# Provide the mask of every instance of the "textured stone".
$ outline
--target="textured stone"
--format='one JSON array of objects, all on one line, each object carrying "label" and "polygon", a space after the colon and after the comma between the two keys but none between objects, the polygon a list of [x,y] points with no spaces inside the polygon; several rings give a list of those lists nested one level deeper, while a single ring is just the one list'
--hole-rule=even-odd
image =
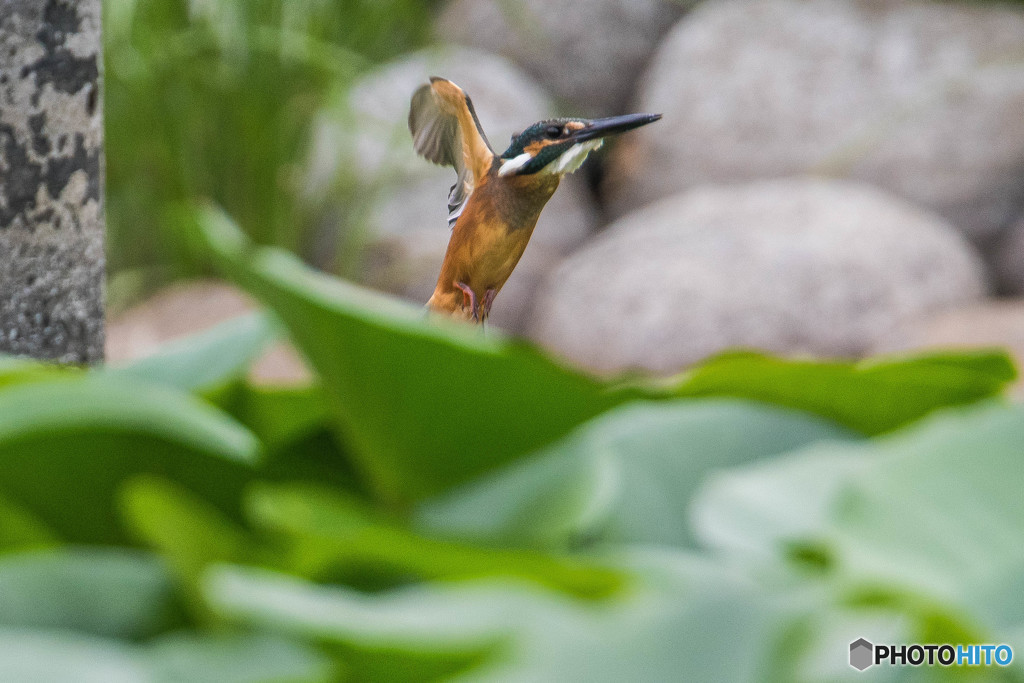
[{"label": "textured stone", "polygon": [[865,181],[912,200],[944,216],[979,245],[987,246],[1019,213],[1024,202],[1024,55],[1024,11],[995,3],[859,2],[848,0],[731,0],[702,4],[667,35],[645,79],[638,108],[665,113],[661,125],[641,130],[619,149],[608,178],[618,214],[701,183],[727,183],[808,173]]},{"label": "textured stone", "polygon": [[[359,231],[371,239],[361,279],[370,285],[425,303],[434,288],[450,232],[447,223],[447,194],[456,177],[452,169],[435,166],[415,154],[406,121],[411,93],[432,74],[450,78],[469,93],[484,129],[497,153],[504,151],[513,133],[538,120],[554,115],[552,106],[540,88],[528,76],[499,57],[465,48],[418,53],[374,72],[352,90],[347,110],[351,117],[325,117],[317,127],[315,153],[311,163],[311,190],[328,186],[349,169],[358,169],[359,191],[355,200],[363,205],[354,212],[364,217]],[[490,322],[511,331],[520,330],[537,283],[549,264],[586,238],[598,221],[583,178],[574,176],[565,180],[543,212],[525,254],[494,305]],[[351,149],[350,159],[339,155]]]},{"label": "textured stone", "polygon": [[561,100],[571,103],[573,109],[569,114],[590,117],[622,113],[633,97],[637,81],[661,37],[683,13],[690,2],[659,0],[453,0],[438,20],[437,33],[442,40],[452,40],[504,55],[527,70]]},{"label": "textured stone", "polygon": [[534,339],[571,360],[600,372],[642,368],[667,374],[729,347],[751,347],[777,352],[849,357],[863,354],[908,318],[975,300],[984,293],[982,267],[970,244],[943,221],[869,187],[840,182],[792,179],[729,187],[703,187],[658,202],[618,220],[598,239],[563,262],[548,279],[532,325]]},{"label": "textured stone", "polygon": [[100,72],[100,4],[98,0],[0,0],[0,352],[71,362],[90,362],[103,358],[103,135]]}]

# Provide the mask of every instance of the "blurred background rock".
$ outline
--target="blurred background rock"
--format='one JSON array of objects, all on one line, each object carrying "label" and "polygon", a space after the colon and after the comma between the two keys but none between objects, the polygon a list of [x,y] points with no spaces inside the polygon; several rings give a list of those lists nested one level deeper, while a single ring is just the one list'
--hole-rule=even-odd
[{"label": "blurred background rock", "polygon": [[940,219],[873,189],[842,182],[800,179],[727,186],[705,186],[655,202],[616,221],[603,234],[564,262],[541,288],[560,292],[539,301],[533,334],[546,345],[591,368],[610,371],[632,368],[671,372],[725,348],[746,346],[784,353],[854,356],[865,354],[876,340],[892,335],[902,321],[977,300],[984,291],[984,270],[962,236]]},{"label": "blurred background rock", "polygon": [[[153,300],[151,294],[171,283],[206,276],[176,224],[174,209],[181,200],[208,198],[225,206],[256,241],[290,248],[318,267],[422,303],[431,292],[448,238],[445,201],[453,174],[415,157],[405,123],[410,94],[429,74],[450,77],[470,92],[491,143],[500,153],[512,133],[545,116],[660,111],[665,119],[611,144],[560,189],[544,213],[522,262],[495,304],[494,325],[534,339],[575,363],[603,372],[642,367],[667,374],[726,347],[751,346],[786,353],[845,356],[934,345],[1009,345],[1024,355],[1024,208],[1024,3],[851,0],[728,0],[696,2],[601,0],[385,0],[381,1],[275,0],[107,0],[105,10],[109,189],[111,360],[145,352],[125,339],[158,339],[163,330],[202,327],[225,298],[206,286],[176,288]],[[164,307],[147,318],[145,307]]]}]

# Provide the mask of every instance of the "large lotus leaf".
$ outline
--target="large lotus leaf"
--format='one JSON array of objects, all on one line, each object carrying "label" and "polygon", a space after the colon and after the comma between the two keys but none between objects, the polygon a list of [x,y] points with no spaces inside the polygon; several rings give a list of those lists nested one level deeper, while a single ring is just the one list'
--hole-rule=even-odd
[{"label": "large lotus leaf", "polygon": [[70,631],[0,628],[0,670],[4,680],[13,683],[43,683],[72,680],[76,683],[151,683],[153,679],[144,655],[135,647],[125,642]]},{"label": "large lotus leaf", "polygon": [[338,670],[332,662],[310,646],[267,635],[198,635],[176,634],[159,638],[150,643],[138,644],[66,630],[48,629],[16,629],[0,627],[0,672],[5,683],[320,683],[338,680]]},{"label": "large lotus leaf", "polygon": [[918,419],[939,408],[968,404],[1000,394],[1018,374],[1008,354],[1003,350],[946,351],[917,356],[874,358],[856,362],[781,359],[750,352],[725,353],[696,367],[676,390],[676,394],[688,396],[732,396],[762,401],[822,415],[865,434],[874,435],[893,430]]},{"label": "large lotus leaf", "polygon": [[[982,628],[981,636],[1000,638],[1024,636],[1024,501],[1021,489],[1024,473],[1024,406],[990,408],[963,415],[948,414],[877,445],[878,453],[870,467],[858,472],[837,498],[831,524],[822,541],[831,549],[839,578],[854,591],[895,593],[935,601],[945,610],[964,615],[962,626]],[[1013,644],[1024,648],[1024,640]]]},{"label": "large lotus leaf", "polygon": [[817,540],[828,524],[829,515],[839,491],[849,482],[852,475],[868,467],[870,458],[863,453],[840,445],[810,448],[778,458],[712,474],[695,495],[691,509],[692,528],[697,539],[706,546],[756,563],[787,556],[812,562],[828,561],[816,549]]},{"label": "large lotus leaf", "polygon": [[[869,610],[852,608],[836,604],[826,592],[822,592],[817,599],[806,606],[810,612],[803,626],[792,655],[797,673],[791,680],[804,681],[826,681],[837,683],[856,683],[869,677],[872,682],[885,683],[908,680],[907,671],[916,667],[874,667],[866,672],[856,670],[849,665],[848,654],[850,644],[868,635],[872,642],[882,644],[912,643],[915,637],[914,620],[906,615],[888,610]],[[950,679],[942,677],[940,667],[919,667],[927,672],[919,680],[943,682]],[[965,671],[958,667],[955,671],[963,680]],[[967,680],[980,681],[972,677]]]},{"label": "large lotus leaf", "polygon": [[3,556],[0,560],[0,628],[68,629],[112,638],[137,639],[147,637],[165,627],[177,611],[171,578],[157,557],[126,549],[65,547]]},{"label": "large lotus leaf", "polygon": [[197,586],[200,575],[210,563],[231,561],[240,562],[253,559],[257,551],[256,543],[241,528],[208,502],[173,482],[150,476],[141,476],[127,481],[121,492],[121,505],[127,525],[137,538],[158,552],[174,572],[184,588],[184,593],[194,614],[200,617],[206,616],[204,606],[198,596]]},{"label": "large lotus leaf", "polygon": [[339,670],[329,658],[318,652],[310,645],[267,634],[221,634],[201,635],[181,632],[162,637],[148,644],[145,649],[148,665],[152,668],[152,683],[326,683],[339,680]]},{"label": "large lotus leaf", "polygon": [[319,431],[330,424],[330,401],[321,386],[315,384],[307,386],[269,386],[247,385],[239,392],[229,409],[232,414],[256,435],[270,452],[286,447]]},{"label": "large lotus leaf", "polygon": [[420,506],[416,518],[419,525],[432,532],[484,541],[526,545],[557,546],[593,537],[608,541],[661,544],[693,545],[687,516],[692,494],[710,472],[783,453],[822,440],[846,440],[852,436],[847,430],[816,417],[761,404],[728,399],[635,402],[595,418],[540,453]]},{"label": "large lotus leaf", "polygon": [[46,547],[59,544],[59,538],[50,528],[35,515],[20,507],[0,497],[0,553]]},{"label": "large lotus leaf", "polygon": [[341,645],[391,662],[397,657],[432,652],[449,657],[453,668],[461,663],[463,674],[457,680],[534,681],[561,680],[583,681],[682,680],[762,681],[764,671],[780,671],[773,650],[788,629],[786,611],[723,567],[709,564],[676,581],[674,587],[642,588],[604,603],[579,602],[523,584],[485,582],[417,586],[371,595],[340,587],[318,586],[266,572],[237,568],[219,568],[208,577],[208,598],[223,615],[237,621]]},{"label": "large lotus leaf", "polygon": [[617,591],[624,583],[621,573],[575,556],[482,547],[459,542],[434,539],[416,534],[386,520],[377,518],[357,501],[323,487],[293,484],[272,486],[257,485],[250,496],[248,508],[255,523],[282,536],[277,544],[289,549],[293,570],[317,578],[339,573],[449,580],[491,576],[521,578],[581,596],[600,597]]},{"label": "large lotus leaf", "polygon": [[1024,585],[1024,500],[1019,489],[1024,473],[1024,406],[989,405],[970,410],[948,411],[883,439],[856,445],[821,444],[779,461],[763,463],[714,478],[698,497],[693,516],[700,537],[728,556],[761,564],[772,553],[807,567],[808,560],[832,589],[834,599],[847,605],[901,612],[915,619],[916,637],[932,642],[1005,642],[1024,647]]},{"label": "large lotus leaf", "polygon": [[50,379],[74,378],[80,376],[85,370],[76,366],[68,366],[42,362],[22,357],[16,357],[0,354],[0,390],[7,386],[27,382],[40,381]]},{"label": "large lotus leaf", "polygon": [[127,540],[115,504],[117,489],[125,478],[140,473],[160,474],[185,485],[227,511],[236,511],[241,489],[250,477],[260,448],[254,437],[236,422],[209,405],[174,390],[97,373],[74,380],[52,380],[15,385],[0,391],[0,495],[25,509],[65,539],[74,542],[104,542]]},{"label": "large lotus leaf", "polygon": [[232,415],[258,436],[267,452],[259,472],[263,478],[274,480],[299,480],[323,483],[367,495],[365,482],[353,464],[338,435],[330,399],[321,386],[315,383],[303,386],[265,386],[249,384],[240,387],[228,408]]}]

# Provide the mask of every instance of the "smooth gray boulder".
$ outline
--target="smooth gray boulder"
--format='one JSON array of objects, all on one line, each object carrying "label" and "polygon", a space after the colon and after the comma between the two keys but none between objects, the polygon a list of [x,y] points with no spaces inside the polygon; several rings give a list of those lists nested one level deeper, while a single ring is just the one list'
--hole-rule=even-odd
[{"label": "smooth gray boulder", "polygon": [[[372,286],[402,295],[414,301],[425,302],[434,288],[450,232],[447,223],[447,195],[456,177],[453,169],[435,166],[415,154],[407,126],[408,106],[413,91],[433,74],[454,80],[471,96],[481,124],[497,154],[505,150],[513,133],[555,112],[543,90],[527,75],[500,57],[462,47],[421,52],[375,71],[354,87],[346,104],[333,116],[324,116],[316,127],[314,153],[309,169],[311,193],[319,193],[347,173],[355,173],[357,189],[345,211],[362,217],[359,226],[349,226],[363,234],[368,242],[360,278]],[[490,322],[511,331],[520,331],[537,285],[553,262],[588,236],[599,220],[583,176],[570,176],[562,184],[542,214],[524,257],[495,302]]]},{"label": "smooth gray boulder", "polygon": [[982,264],[970,244],[943,220],[867,186],[835,181],[791,179],[727,187],[703,187],[662,200],[618,220],[589,245],[565,260],[546,281],[532,321],[532,337],[544,346],[582,366],[603,372],[639,369],[671,374],[711,354],[733,347],[748,347],[782,353],[848,357],[863,355],[907,319],[979,299],[986,292]]},{"label": "smooth gray boulder", "polygon": [[665,39],[646,76],[637,107],[665,113],[661,124],[640,130],[611,159],[608,188],[618,215],[654,200],[703,183],[729,183],[810,173],[871,183],[941,214],[977,244],[987,247],[1022,212],[1024,196],[1024,8],[994,3],[891,2],[839,0],[727,0],[700,4]]},{"label": "smooth gray boulder", "polygon": [[447,5],[437,23],[438,39],[456,42],[501,54],[523,67],[544,85],[553,96],[567,105],[567,114],[590,117],[623,113],[635,94],[638,80],[660,39],[692,2],[681,0],[455,0]]}]

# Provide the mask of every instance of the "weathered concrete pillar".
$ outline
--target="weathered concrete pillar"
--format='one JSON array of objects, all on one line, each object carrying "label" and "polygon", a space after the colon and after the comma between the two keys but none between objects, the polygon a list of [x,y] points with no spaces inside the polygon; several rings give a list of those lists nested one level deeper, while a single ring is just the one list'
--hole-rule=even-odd
[{"label": "weathered concrete pillar", "polygon": [[0,0],[0,352],[71,362],[97,362],[103,355],[104,181],[101,70],[100,0]]}]

